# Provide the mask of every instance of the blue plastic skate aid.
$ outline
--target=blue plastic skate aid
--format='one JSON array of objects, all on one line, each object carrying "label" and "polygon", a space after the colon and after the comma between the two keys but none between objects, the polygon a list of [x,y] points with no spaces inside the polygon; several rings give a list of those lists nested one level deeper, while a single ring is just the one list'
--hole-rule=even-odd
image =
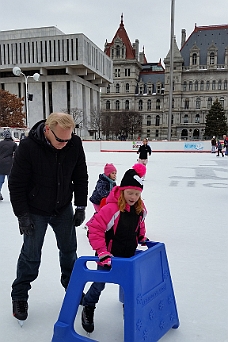
[{"label": "blue plastic skate aid", "polygon": [[81,297],[84,287],[87,282],[102,282],[120,284],[119,298],[121,302],[124,302],[124,342],[156,342],[172,328],[179,328],[179,320],[169,267],[164,244],[159,242],[147,242],[148,249],[144,251],[138,250],[134,256],[130,258],[112,258],[112,267],[110,271],[89,270],[85,264],[89,261],[97,261],[99,258],[85,256],[77,259],[71,277],[58,319],[54,326],[53,342],[97,341],[78,334],[74,329],[74,323]]}]

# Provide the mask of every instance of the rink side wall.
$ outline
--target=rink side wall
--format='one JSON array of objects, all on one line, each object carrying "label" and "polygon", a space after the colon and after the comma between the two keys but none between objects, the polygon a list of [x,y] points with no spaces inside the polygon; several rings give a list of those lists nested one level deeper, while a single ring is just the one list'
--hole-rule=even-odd
[{"label": "rink side wall", "polygon": [[[203,153],[201,152],[207,153],[211,152],[211,145],[210,141],[150,141],[149,144],[153,152],[180,152]],[[141,141],[105,141],[83,141],[83,145],[85,149],[85,151],[92,152],[136,152],[142,143]]]}]

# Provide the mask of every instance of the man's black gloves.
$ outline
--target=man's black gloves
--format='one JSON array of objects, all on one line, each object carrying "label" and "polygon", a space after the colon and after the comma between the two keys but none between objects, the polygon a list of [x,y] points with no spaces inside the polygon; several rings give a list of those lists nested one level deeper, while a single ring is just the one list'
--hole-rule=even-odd
[{"label": "man's black gloves", "polygon": [[19,228],[21,236],[23,234],[29,236],[27,235],[32,235],[34,229],[34,225],[30,218],[28,213],[25,213],[25,214],[18,216]]},{"label": "man's black gloves", "polygon": [[77,207],[79,208],[75,209],[75,215],[74,213],[73,223],[75,227],[79,226],[84,222],[85,218],[85,207]]}]

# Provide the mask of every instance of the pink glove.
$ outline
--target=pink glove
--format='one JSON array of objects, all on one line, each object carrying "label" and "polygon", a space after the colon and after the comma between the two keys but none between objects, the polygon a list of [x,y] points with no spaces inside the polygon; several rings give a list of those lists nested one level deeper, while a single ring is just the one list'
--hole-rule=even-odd
[{"label": "pink glove", "polygon": [[102,252],[98,254],[99,260],[100,260],[99,264],[102,266],[111,266],[111,260],[112,254],[107,251],[106,252]]}]

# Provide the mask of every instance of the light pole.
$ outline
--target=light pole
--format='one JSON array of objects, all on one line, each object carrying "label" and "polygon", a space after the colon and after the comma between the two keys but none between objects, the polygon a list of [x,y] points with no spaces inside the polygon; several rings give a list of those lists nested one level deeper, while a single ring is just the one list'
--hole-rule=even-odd
[{"label": "light pole", "polygon": [[35,72],[33,76],[27,76],[21,71],[20,67],[15,66],[13,69],[13,73],[15,76],[19,76],[23,75],[25,80],[25,92],[26,110],[26,124],[27,128],[29,127],[28,118],[29,120],[28,114],[29,116],[29,108],[28,104],[29,100],[28,85],[28,78],[30,77],[34,79],[35,81],[39,81],[40,77],[40,74]]},{"label": "light pole", "polygon": [[171,132],[172,114],[173,95],[173,51],[174,45],[173,47],[174,41],[174,16],[175,0],[171,0],[171,22],[170,41],[170,75],[169,94],[169,103],[168,122],[168,139],[170,142],[171,138]]}]

